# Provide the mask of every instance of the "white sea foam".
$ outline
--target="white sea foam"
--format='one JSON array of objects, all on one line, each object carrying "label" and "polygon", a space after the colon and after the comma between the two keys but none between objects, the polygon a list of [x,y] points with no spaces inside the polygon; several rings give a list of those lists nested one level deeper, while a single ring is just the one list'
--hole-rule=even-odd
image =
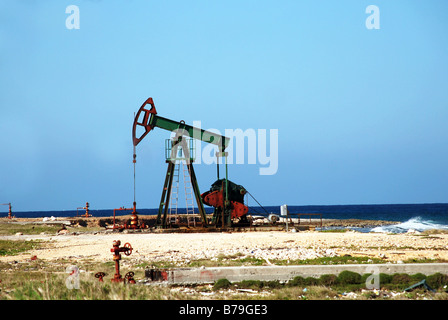
[{"label": "white sea foam", "polygon": [[382,233],[380,232],[391,233],[402,233],[409,232],[413,230],[421,232],[426,230],[435,229],[448,229],[448,225],[437,224],[430,220],[425,220],[420,217],[415,217],[403,222],[398,224],[382,226],[376,227],[371,230],[371,232],[377,232]]}]

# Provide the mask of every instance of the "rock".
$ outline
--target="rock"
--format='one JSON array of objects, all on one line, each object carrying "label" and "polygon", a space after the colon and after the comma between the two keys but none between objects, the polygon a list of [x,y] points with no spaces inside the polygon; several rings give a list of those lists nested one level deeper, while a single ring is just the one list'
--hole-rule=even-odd
[{"label": "rock", "polygon": [[62,229],[58,231],[58,235],[63,235],[68,233],[68,230],[66,229]]}]

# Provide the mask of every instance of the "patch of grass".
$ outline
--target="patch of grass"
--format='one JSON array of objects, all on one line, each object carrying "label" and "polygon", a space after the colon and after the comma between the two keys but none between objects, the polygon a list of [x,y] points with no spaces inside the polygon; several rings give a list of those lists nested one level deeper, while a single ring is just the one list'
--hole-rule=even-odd
[{"label": "patch of grass", "polygon": [[437,234],[448,234],[448,230],[446,229],[431,229],[427,230],[424,230],[421,234],[425,236]]},{"label": "patch of grass", "polygon": [[[26,235],[48,234],[50,235],[55,234],[62,229],[63,225],[62,223],[55,224],[33,223],[14,223],[7,221],[0,221],[0,235],[14,235],[17,233],[22,233]],[[69,233],[76,232],[93,232],[97,231],[104,230],[104,227],[88,225],[83,223],[77,225],[65,226]]]},{"label": "patch of grass", "polygon": [[338,299],[338,292],[330,287],[311,285],[313,286],[301,287],[285,287],[278,289],[272,290],[272,295],[269,299],[280,300],[327,300]]},{"label": "patch of grass", "polygon": [[[234,256],[230,257],[222,255],[213,259],[201,259],[183,262],[183,261],[178,262],[168,261],[156,261],[149,263],[144,263],[136,265],[143,268],[152,267],[163,269],[164,268],[187,267],[214,267],[237,266],[259,266],[268,265],[268,263],[265,259],[245,256]],[[322,257],[313,259],[297,260],[284,260],[270,259],[269,262],[275,265],[333,265],[342,264],[375,264],[384,263],[388,262],[380,258],[368,257],[337,256],[335,257]]]},{"label": "patch of grass", "polygon": [[441,263],[448,262],[446,259],[439,259],[441,258],[435,259],[423,258],[417,259],[413,258],[411,259],[407,259],[402,262],[405,263]]},{"label": "patch of grass", "polygon": [[266,260],[265,259],[250,257],[246,257],[244,258],[240,258],[238,261],[243,265],[249,265],[260,266],[266,264]]},{"label": "patch of grass", "polygon": [[321,230],[318,232],[329,233],[344,233],[349,231],[351,230],[346,228],[342,228],[340,229],[327,229]]},{"label": "patch of grass", "polygon": [[54,234],[61,229],[61,225],[56,225],[34,224],[20,224],[5,222],[0,222],[0,235],[14,235],[20,232],[24,234],[32,235],[44,233],[50,234]]},{"label": "patch of grass", "polygon": [[[367,264],[371,263],[375,264],[380,263],[386,263],[383,259],[378,258],[366,257],[339,256],[338,256],[334,257],[322,257],[313,259],[299,260],[294,260],[289,262],[288,264],[295,265],[324,265],[345,264]],[[277,260],[275,264],[279,264]]]},{"label": "patch of grass", "polygon": [[0,240],[0,256],[5,256],[14,255],[34,249],[41,247],[42,241],[34,240],[27,241],[21,240]]},{"label": "patch of grass", "polygon": [[57,272],[33,272],[19,271],[4,273],[0,274],[0,300],[155,300],[178,299],[185,299],[190,298],[186,295],[175,291],[172,292],[170,287],[149,286],[135,284],[115,283],[110,282],[111,275],[109,274],[104,280],[104,282],[100,282],[94,277],[94,273],[81,273],[79,276],[79,288],[74,288],[66,285],[66,280],[70,274],[64,272],[66,268],[62,268],[63,271]]},{"label": "patch of grass", "polygon": [[153,267],[162,269],[166,268],[185,267],[189,268],[200,267],[217,267],[234,266],[253,265],[258,266],[267,265],[266,260],[258,258],[250,257],[246,257],[232,256],[230,257],[222,255],[213,259],[200,259],[188,261],[181,261],[177,262],[171,261],[156,261],[149,263],[151,264],[145,263],[140,264],[137,266],[144,268],[149,267]]}]

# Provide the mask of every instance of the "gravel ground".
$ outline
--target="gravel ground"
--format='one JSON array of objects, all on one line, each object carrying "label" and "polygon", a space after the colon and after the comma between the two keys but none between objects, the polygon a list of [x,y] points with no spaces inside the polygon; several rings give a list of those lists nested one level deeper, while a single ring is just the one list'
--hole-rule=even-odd
[{"label": "gravel ground", "polygon": [[173,261],[180,264],[197,259],[215,259],[219,256],[245,256],[265,259],[269,265],[271,259],[282,259],[286,260],[307,259],[328,256],[332,257],[344,255],[373,257],[395,262],[410,259],[443,259],[448,261],[448,234],[437,234],[429,236],[424,236],[417,234],[393,234],[351,232],[337,233],[327,233],[312,231],[291,232],[277,231],[270,232],[196,233],[104,233],[106,232],[56,235],[39,235],[35,236],[27,235],[1,236],[0,239],[28,240],[39,239],[46,241],[43,248],[12,256],[0,256],[0,262],[27,260],[34,256],[40,259],[50,260],[62,258],[73,259],[89,259],[97,261],[112,261],[112,254],[110,250],[114,240],[120,240],[122,244],[129,242],[134,249],[130,256],[123,255],[123,259],[136,262],[143,261]]}]

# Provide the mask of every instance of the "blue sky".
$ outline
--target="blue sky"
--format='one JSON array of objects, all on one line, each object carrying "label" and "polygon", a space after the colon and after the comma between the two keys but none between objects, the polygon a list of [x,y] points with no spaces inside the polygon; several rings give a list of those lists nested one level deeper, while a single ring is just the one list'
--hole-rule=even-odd
[{"label": "blue sky", "polygon": [[[148,97],[153,97],[160,116],[188,122],[200,121],[204,129],[279,129],[278,173],[268,176],[259,175],[259,164],[229,165],[229,179],[247,188],[263,205],[358,204],[448,202],[448,82],[448,37],[447,3],[443,1],[160,1],[59,1],[3,0],[0,5],[0,202],[12,202],[15,211],[75,209],[89,201],[92,209],[131,207],[133,199],[133,177],[131,132],[134,113]],[[144,208],[158,208],[165,173],[164,142],[170,132],[155,129],[137,146],[137,206]],[[201,164],[196,166],[201,191],[207,190],[216,177],[216,166]],[[366,29],[366,6],[375,4],[380,9],[380,30]],[[79,6],[80,29],[66,29],[66,8],[69,4]]]}]

